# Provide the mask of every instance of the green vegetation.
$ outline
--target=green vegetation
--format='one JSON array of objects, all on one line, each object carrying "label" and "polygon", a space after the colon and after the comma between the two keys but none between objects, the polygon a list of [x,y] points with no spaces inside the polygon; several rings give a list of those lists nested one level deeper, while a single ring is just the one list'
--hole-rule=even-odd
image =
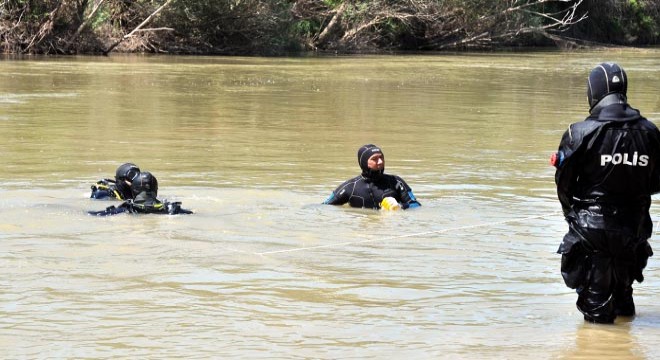
[{"label": "green vegetation", "polygon": [[0,46],[3,53],[45,53],[49,54],[106,53],[110,51],[206,54],[243,54],[276,55],[310,51],[347,53],[410,50],[420,51],[482,49],[517,46],[558,46],[571,48],[598,45],[656,46],[660,38],[660,2],[656,0],[520,0],[502,1],[480,0],[64,0],[0,0]]},{"label": "green vegetation", "polygon": [[660,2],[652,0],[589,0],[584,4],[589,11],[589,18],[573,27],[567,34],[567,36],[608,44],[647,46],[658,45],[660,38]]}]

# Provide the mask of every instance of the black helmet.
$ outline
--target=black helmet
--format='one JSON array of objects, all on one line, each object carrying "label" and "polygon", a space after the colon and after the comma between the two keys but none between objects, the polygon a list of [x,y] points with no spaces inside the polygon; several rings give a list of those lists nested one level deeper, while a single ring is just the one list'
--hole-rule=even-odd
[{"label": "black helmet", "polygon": [[625,98],[627,91],[627,76],[624,70],[620,66],[615,63],[601,63],[590,72],[588,79],[588,87],[587,92],[590,109],[592,109],[606,96],[610,94],[617,93],[623,95]]},{"label": "black helmet", "polygon": [[131,183],[140,172],[138,166],[132,163],[125,163],[117,168],[116,173],[115,180],[118,182],[125,180],[131,181]]},{"label": "black helmet", "polygon": [[134,179],[132,182],[131,189],[134,196],[136,196],[141,193],[144,192],[148,193],[151,197],[155,198],[157,196],[158,188],[158,183],[156,177],[149,172],[140,172]]}]

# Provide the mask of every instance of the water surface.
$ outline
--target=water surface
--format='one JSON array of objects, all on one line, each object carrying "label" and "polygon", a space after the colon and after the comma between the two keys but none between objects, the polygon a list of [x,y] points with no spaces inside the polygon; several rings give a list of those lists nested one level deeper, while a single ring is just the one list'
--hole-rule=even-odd
[{"label": "water surface", "polygon": [[[574,306],[576,295],[562,283],[556,249],[565,231],[548,158],[569,123],[582,120],[587,112],[585,80],[590,68],[604,60],[618,61],[629,73],[629,101],[651,120],[660,120],[660,53],[656,50],[618,52],[491,54],[312,58],[166,57],[133,56],[45,58],[0,61],[0,272],[0,345],[6,358],[320,358],[432,358],[507,359],[650,358],[660,349],[660,264],[651,257],[644,282],[634,289],[639,316],[608,326],[585,325]],[[385,152],[386,172],[403,176],[424,206],[410,211],[389,213],[319,205],[338,184],[358,173],[356,150],[365,143],[379,144]],[[89,186],[99,178],[113,176],[116,166],[129,160],[158,176],[160,198],[179,201],[197,213],[192,216],[142,216],[88,217],[85,213],[114,203],[89,200]]]}]

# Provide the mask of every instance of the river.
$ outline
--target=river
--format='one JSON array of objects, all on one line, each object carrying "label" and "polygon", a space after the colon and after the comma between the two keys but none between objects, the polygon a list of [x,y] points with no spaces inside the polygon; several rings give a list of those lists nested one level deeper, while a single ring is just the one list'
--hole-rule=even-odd
[{"label": "river", "polygon": [[[145,56],[0,58],[0,291],[0,348],[5,359],[117,358],[182,359],[235,358],[306,359],[400,359],[423,358],[507,359],[654,358],[660,349],[660,265],[656,256],[649,260],[644,283],[634,285],[638,316],[607,326],[585,324],[575,306],[576,294],[562,283],[556,249],[566,229],[554,189],[554,169],[547,163],[569,123],[583,120],[587,113],[586,78],[590,68],[605,60],[616,61],[629,73],[629,102],[651,120],[660,121],[660,50],[609,50],[605,52],[553,52],[280,58]],[[359,173],[356,150],[366,143],[379,144],[385,153],[386,171],[406,180],[423,206],[409,211],[385,212],[320,205],[341,182]],[[118,164],[131,161],[154,174],[159,180],[159,198],[179,202],[196,213],[189,216],[125,215],[101,218],[85,214],[117,203],[89,199],[90,185],[100,178],[112,177]],[[651,216],[657,222],[660,208],[654,203]],[[655,232],[650,242],[660,250]]]}]

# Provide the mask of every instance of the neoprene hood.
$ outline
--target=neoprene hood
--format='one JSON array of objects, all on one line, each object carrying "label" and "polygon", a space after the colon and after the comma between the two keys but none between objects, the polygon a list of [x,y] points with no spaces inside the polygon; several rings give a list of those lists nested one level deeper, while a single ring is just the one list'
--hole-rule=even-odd
[{"label": "neoprene hood", "polygon": [[125,180],[133,181],[137,175],[139,175],[140,171],[139,167],[132,163],[124,163],[118,167],[116,171],[115,180],[118,182]]},{"label": "neoprene hood", "polygon": [[157,197],[158,187],[158,183],[156,177],[149,172],[141,172],[134,180],[132,183],[131,188],[134,196],[137,196],[141,193],[145,192],[148,197],[153,197],[154,199]]},{"label": "neoprene hood", "polygon": [[621,94],[625,98],[627,91],[628,80],[625,71],[618,64],[609,62],[607,63],[602,63],[595,67],[590,73],[588,79],[587,95],[591,111],[603,98],[610,94]]},{"label": "neoprene hood", "polygon": [[369,178],[376,178],[384,173],[384,166],[382,170],[373,170],[368,167],[368,162],[369,158],[375,154],[380,153],[384,160],[384,155],[381,149],[377,146],[373,144],[366,144],[359,148],[357,155],[358,159],[358,163],[362,171],[362,176]]}]

